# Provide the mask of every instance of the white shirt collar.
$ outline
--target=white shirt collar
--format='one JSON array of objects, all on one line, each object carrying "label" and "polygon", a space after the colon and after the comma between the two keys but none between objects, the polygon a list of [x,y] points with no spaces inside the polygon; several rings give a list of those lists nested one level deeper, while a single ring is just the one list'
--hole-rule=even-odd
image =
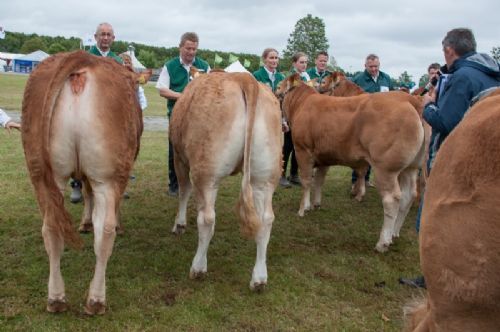
[{"label": "white shirt collar", "polygon": [[96,45],[96,47],[103,57],[107,57],[108,54],[110,50],[109,50],[105,52],[103,51]]},{"label": "white shirt collar", "polygon": [[271,72],[271,71],[267,69],[268,68],[264,66],[264,68],[268,74],[269,77],[271,81],[274,81],[275,79],[276,70],[273,72]]}]

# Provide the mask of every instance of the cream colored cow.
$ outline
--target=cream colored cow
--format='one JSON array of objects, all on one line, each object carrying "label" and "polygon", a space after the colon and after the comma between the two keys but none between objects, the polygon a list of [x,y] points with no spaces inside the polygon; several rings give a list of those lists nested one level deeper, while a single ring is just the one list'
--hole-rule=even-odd
[{"label": "cream colored cow", "polygon": [[194,189],[198,212],[197,221],[199,236],[198,248],[190,270],[190,277],[195,278],[207,272],[207,252],[210,241],[214,233],[215,219],[214,205],[220,180],[228,176],[243,171],[242,186],[238,206],[242,233],[255,239],[257,246],[257,258],[250,284],[251,289],[263,289],[267,282],[266,252],[274,216],[272,205],[272,198],[281,170],[281,115],[278,102],[270,90],[246,73],[230,73],[216,72],[205,75],[201,75],[188,85],[174,107],[170,125],[170,139],[175,151],[175,168],[179,183],[179,207],[173,229],[174,233],[182,233],[186,225],[186,209],[190,193]]}]

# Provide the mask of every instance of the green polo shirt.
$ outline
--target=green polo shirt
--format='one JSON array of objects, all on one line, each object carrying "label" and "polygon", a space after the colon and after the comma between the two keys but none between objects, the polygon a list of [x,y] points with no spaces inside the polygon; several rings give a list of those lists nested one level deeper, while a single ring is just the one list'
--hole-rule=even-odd
[{"label": "green polo shirt", "polygon": [[326,70],[321,73],[318,72],[316,67],[315,67],[308,69],[307,72],[312,80],[316,78],[318,83],[321,83],[323,79],[327,76],[331,74],[331,72],[327,70]]},{"label": "green polo shirt", "polygon": [[371,93],[380,92],[382,86],[386,87],[390,90],[394,90],[391,80],[389,75],[380,71],[377,80],[375,82],[366,69],[364,72],[360,73],[354,77],[352,81],[362,88],[366,92]]},{"label": "green polo shirt", "polygon": [[[167,68],[170,80],[170,84],[169,89],[176,92],[183,92],[190,80],[189,74],[183,66],[180,60],[180,57],[177,57],[166,62],[164,66]],[[207,62],[199,58],[195,57],[195,59],[192,65],[201,71],[208,72],[209,66]],[[168,116],[170,116],[176,101],[172,99],[168,99],[167,104],[168,112]]]},{"label": "green polo shirt", "polygon": [[[107,55],[107,57],[112,58],[119,63],[122,64],[123,62],[121,58],[113,52],[111,51],[109,51]],[[97,46],[93,45],[89,50],[88,53],[92,54],[96,56],[102,56],[102,55],[97,47]]]},{"label": "green polo shirt", "polygon": [[271,88],[273,92],[276,91],[277,88],[280,82],[285,78],[283,74],[277,71],[275,73],[275,77],[274,84],[269,77],[268,73],[264,67],[260,67],[257,71],[253,72],[253,76],[255,77],[257,81],[261,82],[267,85]]},{"label": "green polo shirt", "polygon": [[[291,68],[293,69],[289,72],[288,72],[286,76],[287,78],[297,73],[298,73],[296,69],[295,68]],[[299,74],[302,81],[306,82],[308,81],[306,77],[303,76]],[[307,74],[307,71],[306,72]]]}]

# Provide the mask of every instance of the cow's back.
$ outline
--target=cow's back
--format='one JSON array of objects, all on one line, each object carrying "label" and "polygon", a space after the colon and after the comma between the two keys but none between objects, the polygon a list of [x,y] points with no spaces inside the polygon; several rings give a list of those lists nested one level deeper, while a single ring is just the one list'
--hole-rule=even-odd
[{"label": "cow's back", "polygon": [[500,133],[497,128],[500,121],[500,95],[487,98],[474,107],[445,141],[440,150],[428,181],[425,196],[420,237],[420,247],[421,263],[428,287],[433,319],[445,330],[452,330],[458,327],[462,330],[472,330],[491,331],[500,329],[500,320],[498,316],[500,298],[500,206],[497,201],[500,196]]},{"label": "cow's back", "polygon": [[[138,152],[140,136],[142,132],[142,117],[135,93],[134,79],[123,67],[110,59],[100,58],[81,52],[57,55],[41,63],[32,74],[26,86],[23,107],[23,139],[28,163],[40,161],[40,152],[49,150],[52,166],[83,173],[87,171],[102,172],[108,176],[118,168],[129,167],[130,162]],[[106,166],[107,160],[115,164],[112,168]],[[123,156],[124,151],[132,156]],[[66,71],[68,77],[63,77]]]},{"label": "cow's back", "polygon": [[[395,94],[381,93],[379,94],[366,94],[350,97],[332,97],[318,94],[310,95],[295,114],[292,132],[295,144],[311,151],[318,165],[331,165],[340,164],[355,167],[368,158],[372,162],[375,158],[380,164],[387,160],[392,164],[400,162],[400,167],[412,164],[422,145],[423,139],[422,125],[418,113],[413,104],[412,96],[402,93]],[[416,164],[420,161],[415,160]]]},{"label": "cow's back", "polygon": [[182,96],[175,105],[171,119],[169,135],[177,155],[188,164],[194,163],[204,165],[203,169],[193,170],[191,171],[220,176],[225,176],[235,172],[241,167],[245,137],[246,104],[241,85],[246,84],[249,78],[247,74],[212,73],[207,75],[201,75],[190,83],[184,91]]}]

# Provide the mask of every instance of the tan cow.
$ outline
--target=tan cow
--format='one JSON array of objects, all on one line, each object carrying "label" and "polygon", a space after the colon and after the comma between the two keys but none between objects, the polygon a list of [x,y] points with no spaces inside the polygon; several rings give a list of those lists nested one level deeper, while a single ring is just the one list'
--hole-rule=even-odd
[{"label": "tan cow", "polygon": [[22,138],[27,165],[43,219],[42,234],[50,262],[47,311],[52,312],[64,311],[67,307],[64,284],[60,269],[60,260],[65,242],[79,245],[81,241],[72,225],[71,217],[64,207],[63,192],[70,176],[84,180],[86,193],[89,203],[86,207],[90,212],[94,231],[94,249],[96,256],[95,272],[89,289],[85,310],[89,314],[104,314],[106,301],[105,286],[105,272],[108,259],[112,253],[120,199],[127,184],[129,173],[139,149],[139,141],[142,130],[142,115],[135,93],[135,76],[113,60],[94,56],[82,51],[55,55],[40,63],[30,76],[25,89],[22,113]]},{"label": "tan cow", "polygon": [[250,237],[254,237],[257,245],[257,257],[250,284],[251,289],[262,290],[267,282],[266,252],[273,220],[272,197],[281,172],[281,115],[278,102],[270,90],[246,73],[225,73],[218,72],[200,76],[189,84],[175,105],[170,125],[170,139],[175,150],[175,168],[179,183],[179,207],[172,232],[182,233],[186,225],[186,208],[191,191],[194,187],[198,213],[197,221],[199,236],[198,248],[190,270],[190,277],[195,278],[207,273],[207,250],[214,232],[215,220],[214,206],[219,183],[222,178],[243,171],[242,187],[238,207],[242,232]]},{"label": "tan cow", "polygon": [[482,100],[468,111],[461,122],[446,139],[438,153],[428,181],[424,201],[420,234],[420,259],[428,291],[426,301],[410,314],[407,329],[411,331],[500,331],[500,176],[500,132],[497,127],[500,122],[500,87],[495,92]]},{"label": "tan cow", "polygon": [[416,194],[416,177],[423,158],[424,146],[424,134],[419,115],[413,104],[415,100],[407,94],[400,92],[365,94],[353,97],[332,97],[319,94],[312,88],[303,83],[298,75],[293,75],[280,83],[277,92],[283,99],[283,109],[290,122],[303,192],[299,213],[302,217],[305,211],[311,209],[310,196],[313,168],[317,168],[314,177],[314,206],[319,206],[321,201],[321,189],[328,167],[332,165],[344,165],[355,169],[360,176],[353,190],[357,198],[361,199],[365,192],[364,176],[370,163],[376,174],[376,187],[381,196],[384,209],[384,223],[376,249],[381,252],[387,251],[393,237],[398,237],[401,227]]}]

